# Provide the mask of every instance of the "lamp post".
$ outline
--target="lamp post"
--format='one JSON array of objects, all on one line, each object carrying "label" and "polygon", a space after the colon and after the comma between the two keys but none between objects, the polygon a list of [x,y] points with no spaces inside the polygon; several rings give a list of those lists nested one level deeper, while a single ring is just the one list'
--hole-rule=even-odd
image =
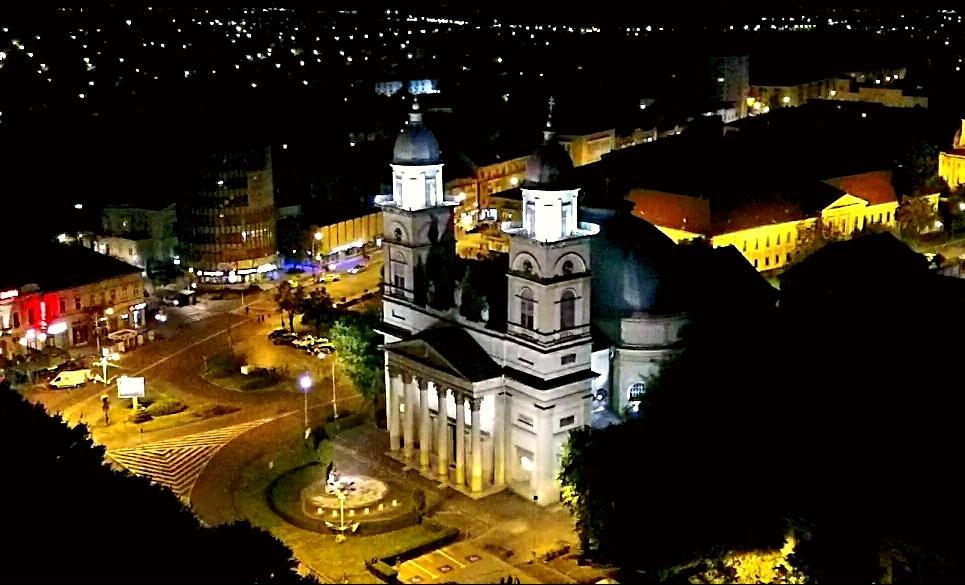
[{"label": "lamp post", "polygon": [[338,416],[336,398],[336,388],[335,371],[336,353],[334,352],[329,355],[331,360],[332,372],[331,371],[332,383],[332,390],[333,398],[332,402],[333,408],[333,417],[335,424],[336,430],[340,429],[339,428],[338,421]]},{"label": "lamp post", "polygon": [[308,392],[312,384],[312,380],[308,374],[303,374],[299,379],[299,383],[304,395],[304,423],[306,430],[306,436],[308,433],[309,426],[308,411]]},{"label": "lamp post", "polygon": [[315,267],[316,258],[315,243],[316,241],[320,242],[323,236],[321,231],[317,231],[313,234],[312,247],[312,263]]}]

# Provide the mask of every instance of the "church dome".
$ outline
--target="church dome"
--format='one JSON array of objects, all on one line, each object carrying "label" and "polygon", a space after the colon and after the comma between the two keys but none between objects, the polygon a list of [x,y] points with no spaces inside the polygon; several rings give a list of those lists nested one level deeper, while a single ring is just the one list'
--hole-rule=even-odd
[{"label": "church dome", "polygon": [[680,290],[683,279],[679,273],[682,268],[677,260],[677,247],[672,240],[650,223],[629,213],[633,203],[628,203],[625,209],[581,208],[581,220],[599,224],[600,234],[591,240],[591,261],[593,275],[591,301],[593,317],[627,317],[634,314],[671,314],[687,310],[686,295]]},{"label": "church dome", "polygon": [[565,148],[550,135],[527,160],[525,172],[526,180],[523,187],[533,189],[566,189],[573,188],[572,180],[573,168],[573,163]]},{"label": "church dome", "polygon": [[433,134],[422,122],[422,115],[416,100],[409,115],[409,120],[402,129],[395,142],[393,153],[393,163],[401,165],[420,165],[439,164],[441,160],[441,154],[438,142]]}]

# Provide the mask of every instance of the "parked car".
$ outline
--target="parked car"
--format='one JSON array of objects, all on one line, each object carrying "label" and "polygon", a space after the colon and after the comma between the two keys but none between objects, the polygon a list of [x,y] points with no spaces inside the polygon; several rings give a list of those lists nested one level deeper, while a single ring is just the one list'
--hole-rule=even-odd
[{"label": "parked car", "polygon": [[275,339],[275,338],[290,334],[289,330],[284,328],[280,328],[273,331],[268,334],[268,339]]},{"label": "parked car", "polygon": [[354,267],[353,267],[348,270],[349,273],[354,275],[359,273],[365,270],[365,265],[358,265]]},{"label": "parked car", "polygon": [[85,385],[90,376],[90,370],[86,369],[80,370],[66,370],[61,372],[50,382],[50,386],[57,389],[66,388],[75,388]]},{"label": "parked car", "polygon": [[296,347],[303,348],[308,348],[314,345],[316,341],[312,335],[304,335],[299,337],[292,341],[292,345]]},{"label": "parked car", "polygon": [[275,345],[290,345],[298,338],[297,334],[287,333],[282,335],[272,338],[272,343]]},{"label": "parked car", "polygon": [[326,283],[337,282],[341,280],[341,276],[337,273],[329,273],[321,275],[318,279],[318,283]]},{"label": "parked car", "polygon": [[321,359],[330,354],[334,353],[335,349],[334,345],[330,343],[321,343],[312,347],[309,351]]}]

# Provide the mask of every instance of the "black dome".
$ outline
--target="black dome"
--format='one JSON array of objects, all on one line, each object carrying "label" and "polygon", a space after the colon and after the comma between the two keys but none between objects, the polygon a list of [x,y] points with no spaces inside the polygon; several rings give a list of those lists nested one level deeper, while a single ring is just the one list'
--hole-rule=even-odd
[{"label": "black dome", "polygon": [[659,314],[675,313],[685,308],[681,306],[682,298],[676,292],[680,283],[676,258],[676,246],[671,239],[650,223],[631,214],[629,204],[626,209],[581,208],[580,219],[600,225],[600,234],[591,240],[592,286],[592,312],[595,317],[623,317],[640,312]]},{"label": "black dome", "polygon": [[393,153],[393,163],[403,165],[417,165],[438,164],[441,160],[441,153],[437,140],[431,131],[422,124],[422,115],[418,110],[418,104],[415,103],[408,122],[402,129],[395,142]]},{"label": "black dome", "polygon": [[569,189],[575,187],[572,179],[573,173],[573,163],[565,148],[554,139],[549,138],[537,148],[527,161],[525,170],[526,180],[523,185],[524,188],[535,189]]}]

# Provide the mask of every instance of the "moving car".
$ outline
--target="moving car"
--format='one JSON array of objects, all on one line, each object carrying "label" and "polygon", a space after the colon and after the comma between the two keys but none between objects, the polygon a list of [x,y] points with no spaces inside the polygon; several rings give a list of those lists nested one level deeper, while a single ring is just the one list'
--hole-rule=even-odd
[{"label": "moving car", "polygon": [[66,388],[76,388],[84,385],[90,377],[90,369],[83,369],[81,370],[66,370],[61,372],[50,382],[50,386],[57,389]]},{"label": "moving car", "polygon": [[341,280],[340,274],[335,273],[329,273],[321,275],[318,279],[318,283],[326,283],[337,282]]},{"label": "moving car", "polygon": [[365,270],[365,265],[359,265],[349,269],[348,272],[351,274],[357,274]]}]

